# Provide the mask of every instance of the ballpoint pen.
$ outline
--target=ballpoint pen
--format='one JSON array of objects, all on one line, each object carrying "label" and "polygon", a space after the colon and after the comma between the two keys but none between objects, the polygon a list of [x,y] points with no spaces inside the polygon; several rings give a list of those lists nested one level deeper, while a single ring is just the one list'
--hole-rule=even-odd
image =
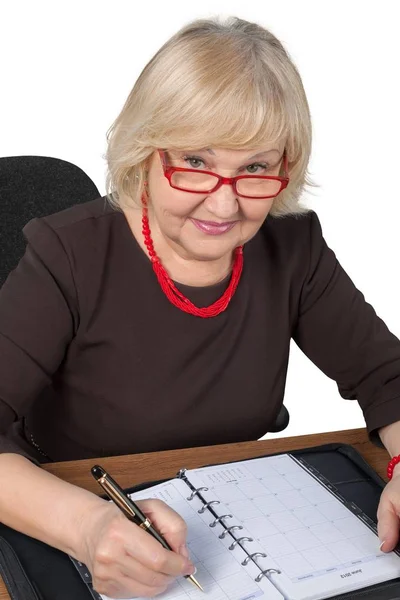
[{"label": "ballpoint pen", "polygon": [[[107,472],[100,465],[96,465],[90,470],[93,476],[113,502],[116,504],[129,520],[133,522],[149,533],[167,549],[172,551],[173,550],[163,536],[155,529],[150,520],[141,510],[138,505],[129,498],[123,490]],[[192,574],[183,576],[188,579],[198,588],[202,591],[204,591],[202,587]]]}]

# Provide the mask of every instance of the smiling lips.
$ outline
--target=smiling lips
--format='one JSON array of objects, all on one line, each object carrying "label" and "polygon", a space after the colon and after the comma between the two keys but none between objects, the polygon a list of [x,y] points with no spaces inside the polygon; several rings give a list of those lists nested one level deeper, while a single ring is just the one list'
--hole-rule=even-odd
[{"label": "smiling lips", "polygon": [[208,221],[194,219],[190,219],[195,226],[201,231],[209,235],[220,235],[225,233],[229,231],[236,225],[237,221],[223,223],[219,223]]}]

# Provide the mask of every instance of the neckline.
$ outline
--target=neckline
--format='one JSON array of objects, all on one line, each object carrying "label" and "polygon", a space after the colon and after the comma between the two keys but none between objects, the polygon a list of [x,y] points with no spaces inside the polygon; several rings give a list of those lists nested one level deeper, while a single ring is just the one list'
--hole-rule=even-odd
[{"label": "neckline", "polygon": [[[221,281],[205,286],[194,286],[177,281],[171,278],[174,283],[184,294],[203,290],[205,294],[207,291],[216,293],[220,291],[224,292],[230,281],[231,275],[230,271]],[[120,212],[124,222],[124,226],[128,235],[133,241],[136,248],[140,253],[144,260],[147,265],[149,272],[153,273],[152,265],[151,261],[139,243],[130,226],[127,217],[122,209],[118,212]]]}]

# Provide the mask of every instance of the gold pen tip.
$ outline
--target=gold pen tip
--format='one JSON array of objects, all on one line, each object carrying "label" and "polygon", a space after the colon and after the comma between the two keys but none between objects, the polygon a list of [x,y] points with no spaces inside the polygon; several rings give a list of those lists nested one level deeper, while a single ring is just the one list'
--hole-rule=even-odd
[{"label": "gold pen tip", "polygon": [[200,584],[195,578],[193,575],[189,575],[188,577],[200,590],[204,592],[204,590]]}]

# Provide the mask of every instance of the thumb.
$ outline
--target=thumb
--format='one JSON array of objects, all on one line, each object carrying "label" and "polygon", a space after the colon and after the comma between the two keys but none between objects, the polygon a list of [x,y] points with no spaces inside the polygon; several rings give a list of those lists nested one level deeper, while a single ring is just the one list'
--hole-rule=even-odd
[{"label": "thumb", "polygon": [[166,540],[175,552],[189,558],[189,552],[186,544],[187,530],[187,526],[183,518],[163,501],[156,499],[147,499],[136,502],[152,522],[154,526],[158,531]]},{"label": "thumb", "polygon": [[382,499],[379,507],[378,516],[378,536],[381,542],[381,550],[385,552],[391,551],[397,544],[399,537],[399,519],[396,513],[394,506],[388,502],[382,503]]}]

